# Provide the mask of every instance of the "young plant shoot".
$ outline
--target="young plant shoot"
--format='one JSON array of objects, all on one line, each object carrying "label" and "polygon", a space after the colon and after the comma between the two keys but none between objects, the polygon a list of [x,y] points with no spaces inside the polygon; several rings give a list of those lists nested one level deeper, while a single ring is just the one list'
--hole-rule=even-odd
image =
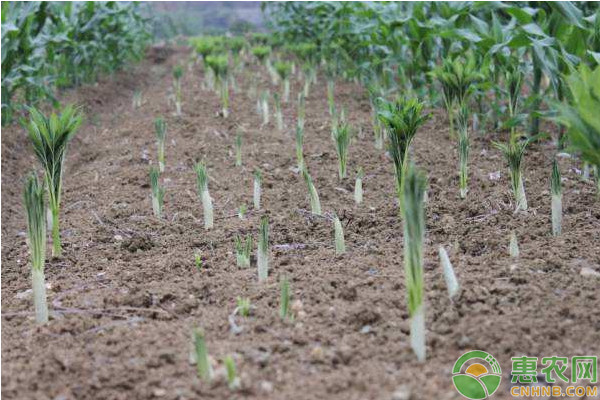
[{"label": "young plant shoot", "polygon": [[53,114],[48,118],[34,107],[29,107],[30,119],[26,125],[29,137],[32,143],[34,151],[44,170],[44,180],[48,196],[48,229],[52,229],[52,256],[57,257],[61,255],[61,244],[59,224],[59,219],[62,185],[63,165],[68,144],[80,127],[82,120],[81,114],[72,106],[66,106],[59,115]]},{"label": "young plant shoot", "polygon": [[384,100],[380,101],[378,109],[378,116],[387,129],[389,137],[389,151],[394,163],[394,167],[396,179],[396,187],[401,209],[402,211],[403,187],[404,175],[408,165],[410,144],[416,133],[418,128],[429,118],[429,114],[421,115],[425,104],[417,99],[409,99],[401,98],[391,102],[388,102]]},{"label": "young plant shoot", "polygon": [[460,197],[464,199],[466,197],[468,189],[468,159],[470,146],[468,132],[468,113],[467,108],[464,104],[458,111],[457,119],[458,131],[459,174],[459,179]]},{"label": "young plant shoot", "polygon": [[560,236],[562,229],[562,196],[561,177],[557,162],[555,159],[553,162],[551,180],[551,193],[552,225],[552,232],[554,236]]},{"label": "young plant shoot", "polygon": [[518,243],[517,237],[515,231],[512,231],[510,235],[509,242],[509,253],[510,257],[517,258],[518,258],[520,253]]},{"label": "young plant shoot", "polygon": [[152,204],[154,216],[161,219],[162,214],[163,204],[165,191],[164,187],[161,187],[159,183],[159,171],[155,167],[151,167],[149,172],[151,185],[152,195]]},{"label": "young plant shoot", "polygon": [[300,92],[298,95],[297,117],[297,122],[298,126],[304,128],[305,120],[305,110],[306,102],[304,93]]},{"label": "young plant shoot", "polygon": [[229,95],[228,72],[228,57],[225,55],[211,55],[206,58],[206,63],[213,72],[217,80],[217,86],[220,93],[222,106],[222,114],[224,118],[227,118],[229,113]]},{"label": "young plant shoot", "polygon": [[283,124],[283,118],[280,99],[278,93],[274,93],[273,96],[275,108],[275,116],[277,128],[279,132],[282,132],[284,127]]},{"label": "young plant shoot", "polygon": [[213,371],[209,360],[208,353],[205,340],[205,334],[203,329],[197,328],[194,332],[194,342],[195,354],[198,377],[202,380],[206,382],[211,382],[213,375]]},{"label": "young plant shoot", "polygon": [[425,216],[423,200],[426,184],[426,177],[411,164],[407,167],[403,189],[403,201],[402,199],[404,234],[404,262],[406,285],[408,293],[408,307],[411,320],[411,331],[410,338],[411,346],[419,361],[423,362],[425,358],[425,326],[424,293],[423,260],[423,249],[425,222]]},{"label": "young plant shoot", "polygon": [[502,152],[508,164],[509,168],[511,182],[511,186],[516,203],[515,213],[521,210],[525,211],[528,207],[524,187],[522,175],[522,161],[525,150],[528,144],[537,138],[533,137],[528,139],[520,142],[512,139],[506,144],[497,142],[492,142],[493,145]]},{"label": "young plant shoot", "polygon": [[250,315],[251,305],[250,299],[248,298],[237,297],[236,303],[237,305],[236,310],[239,315],[243,317],[247,317]]},{"label": "young plant shoot", "polygon": [[334,229],[335,247],[335,252],[336,256],[344,254],[346,250],[345,246],[345,242],[343,228],[340,220],[336,214],[333,220]]},{"label": "young plant shoot", "polygon": [[208,186],[208,175],[206,170],[206,166],[202,163],[198,162],[194,167],[197,177],[197,187],[198,193],[201,199],[203,207],[204,219],[204,225],[205,229],[211,229],[213,226],[213,207],[212,200],[209,193]]},{"label": "young plant shoot", "polygon": [[37,323],[42,324],[48,322],[48,308],[47,304],[44,271],[46,246],[46,220],[44,198],[44,184],[40,184],[35,173],[31,173],[27,178],[24,190],[24,202],[27,215],[27,234],[31,257],[32,273],[32,288],[34,301],[35,317]]},{"label": "young plant shoot", "polygon": [[181,79],[183,75],[183,67],[180,65],[176,65],[173,69],[173,82],[175,97],[176,115],[179,116],[181,115],[181,106],[182,102],[181,85]]},{"label": "young plant shoot", "polygon": [[235,163],[236,167],[241,167],[242,165],[242,135],[241,131],[238,130],[236,134],[235,141]]},{"label": "young plant shoot", "polygon": [[284,276],[281,278],[280,285],[280,312],[279,312],[281,320],[285,321],[288,320],[293,320],[293,316],[291,313],[291,298],[290,287],[288,278]]},{"label": "young plant shoot", "polygon": [[345,179],[347,172],[347,168],[348,148],[350,143],[351,137],[350,129],[348,123],[344,122],[340,122],[334,130],[334,141],[336,148],[336,152],[338,156],[338,171],[340,179]]},{"label": "young plant shoot", "polygon": [[439,252],[440,262],[442,269],[444,277],[448,289],[449,299],[454,300],[459,293],[460,287],[456,277],[451,263],[447,253],[443,246],[439,246]]},{"label": "young plant shoot", "polygon": [[285,103],[289,102],[290,88],[290,83],[289,78],[291,71],[291,66],[290,62],[280,61],[275,62],[274,67],[279,77],[282,82],[282,101]]},{"label": "young plant shoot", "polygon": [[355,184],[354,193],[354,199],[356,204],[358,204],[362,203],[363,199],[363,185],[362,183],[364,176],[363,168],[359,167],[357,173]]},{"label": "young plant shoot", "polygon": [[236,261],[238,268],[246,268],[250,266],[250,257],[252,249],[253,244],[251,235],[247,235],[244,241],[240,236],[236,235],[234,239],[235,245]]},{"label": "young plant shoot", "polygon": [[303,125],[300,124],[299,120],[296,129],[295,141],[296,147],[297,165],[299,170],[302,171],[305,165],[304,163],[303,150],[304,130]]},{"label": "young plant shoot", "polygon": [[266,280],[268,275],[268,261],[269,255],[268,232],[268,216],[263,216],[260,221],[259,236],[257,256],[258,276],[259,283]]},{"label": "young plant shoot", "polygon": [[162,117],[155,118],[155,132],[157,140],[158,155],[158,159],[159,171],[162,173],[165,169],[165,150],[166,128],[166,123]]},{"label": "young plant shoot", "polygon": [[260,210],[261,194],[262,174],[260,170],[256,169],[254,172],[253,195],[253,201],[254,209],[256,210]]},{"label": "young plant shoot", "polygon": [[195,252],[194,255],[194,259],[195,265],[197,270],[200,271],[202,270],[202,260],[201,255],[199,252]]},{"label": "young plant shoot", "polygon": [[262,94],[261,105],[262,114],[263,118],[263,125],[267,125],[269,122],[269,97],[270,95],[268,90],[264,90]]},{"label": "young plant shoot", "polygon": [[302,171],[303,177],[307,185],[310,199],[311,212],[316,215],[322,215],[321,206],[318,194],[311,177],[306,167]]},{"label": "young plant shoot", "polygon": [[247,208],[246,204],[241,204],[238,210],[238,216],[240,220],[243,220],[247,212]]},{"label": "young plant shoot", "polygon": [[226,369],[228,386],[230,390],[236,390],[240,385],[240,381],[237,375],[235,362],[232,356],[229,355],[224,358],[223,362]]},{"label": "young plant shoot", "polygon": [[133,109],[136,109],[141,107],[142,103],[142,92],[138,89],[134,91],[132,102]]}]

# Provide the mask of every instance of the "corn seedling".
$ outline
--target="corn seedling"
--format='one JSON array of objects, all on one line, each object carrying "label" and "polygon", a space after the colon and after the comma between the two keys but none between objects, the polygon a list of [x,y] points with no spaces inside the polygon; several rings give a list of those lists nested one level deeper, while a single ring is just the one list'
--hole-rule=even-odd
[{"label": "corn seedling", "polygon": [[364,176],[363,168],[359,167],[357,173],[355,184],[354,193],[354,199],[356,204],[358,204],[362,203],[363,199],[363,185],[362,183]]},{"label": "corn seedling", "polygon": [[460,197],[465,199],[468,189],[468,161],[470,145],[469,140],[467,118],[468,120],[468,112],[466,106],[463,105],[458,111],[457,121],[458,129],[459,171],[459,179]]},{"label": "corn seedling", "polygon": [[561,177],[557,162],[555,159],[552,166],[551,185],[551,190],[552,228],[552,232],[554,236],[558,236],[561,234],[562,226],[562,196]]},{"label": "corn seedling", "polygon": [[524,187],[522,176],[522,161],[525,150],[528,144],[532,141],[536,139],[536,137],[532,137],[518,143],[514,138],[507,143],[492,142],[493,145],[502,152],[508,164],[509,168],[511,182],[511,186],[516,203],[515,213],[520,210],[526,211],[528,207]]},{"label": "corn seedling", "polygon": [[271,48],[267,46],[256,46],[251,49],[251,53],[255,56],[261,65],[266,65],[269,56],[271,52]]},{"label": "corn seedling", "polygon": [[236,259],[236,263],[239,268],[245,268],[250,266],[250,256],[252,249],[253,244],[251,235],[247,235],[244,241],[240,236],[236,235],[234,239],[235,247]]},{"label": "corn seedling", "polygon": [[274,65],[275,70],[279,77],[282,82],[282,100],[285,104],[289,101],[290,89],[290,83],[289,78],[291,71],[291,64],[287,62],[283,61],[277,61]]},{"label": "corn seedling", "polygon": [[335,254],[340,255],[344,254],[346,250],[345,246],[345,242],[343,228],[340,220],[336,214],[333,220],[334,229],[335,249]]},{"label": "corn seedling", "polygon": [[236,134],[235,141],[235,163],[236,167],[241,167],[242,165],[242,135],[241,131],[238,130]]},{"label": "corn seedling", "polygon": [[263,216],[260,222],[259,235],[257,256],[258,278],[259,282],[262,282],[266,280],[268,275],[268,261],[269,256],[268,231],[268,216]]},{"label": "corn seedling", "polygon": [[279,313],[280,317],[283,321],[288,320],[293,320],[293,316],[291,313],[291,298],[290,287],[288,278],[284,276],[280,282],[280,311]]},{"label": "corn seedling", "polygon": [[269,97],[270,95],[268,90],[266,90],[262,92],[261,107],[263,118],[263,125],[267,125],[269,122]]},{"label": "corn seedling", "polygon": [[197,328],[194,332],[194,342],[195,354],[198,377],[202,380],[206,382],[210,382],[212,380],[213,374],[212,368],[210,364],[208,353],[205,340],[205,334],[203,329]]},{"label": "corn seedling", "polygon": [[329,114],[332,116],[334,116],[336,112],[335,107],[335,77],[330,74],[328,74],[327,79],[327,98]]},{"label": "corn seedling", "polygon": [[256,210],[260,210],[261,194],[262,175],[261,170],[257,169],[254,171],[253,192],[253,201],[254,209]]},{"label": "corn seedling", "polygon": [[195,264],[197,270],[200,271],[202,270],[202,266],[203,264],[201,256],[199,252],[195,252],[194,254],[194,258]]},{"label": "corn seedling", "polygon": [[250,299],[248,298],[237,297],[237,305],[236,309],[239,314],[243,317],[247,317],[250,315],[251,305]]},{"label": "corn seedling", "polygon": [[385,131],[379,118],[378,119],[377,106],[377,96],[382,92],[377,86],[373,85],[369,85],[368,89],[369,95],[369,99],[371,107],[372,113],[372,127],[374,135],[375,144],[375,148],[380,150],[383,149],[385,140]]},{"label": "corn seedling", "polygon": [[450,300],[454,300],[459,293],[460,287],[456,277],[451,263],[447,253],[443,246],[439,246],[439,252],[440,262],[447,287]]},{"label": "corn seedling", "polygon": [[164,187],[161,187],[159,183],[159,170],[155,167],[151,167],[149,172],[150,178],[151,187],[152,195],[152,204],[154,216],[161,219],[162,214],[163,204],[165,191]]},{"label": "corn seedling", "polygon": [[340,122],[334,130],[333,132],[334,136],[334,140],[336,148],[336,152],[338,156],[338,168],[339,178],[342,179],[346,177],[347,171],[348,145],[349,146],[351,138],[351,134],[349,126],[346,122]]},{"label": "corn seedling", "polygon": [[425,361],[425,318],[424,301],[423,253],[424,231],[425,227],[423,198],[426,186],[426,177],[410,163],[405,174],[406,181],[403,187],[403,201],[401,202],[403,210],[404,240],[404,262],[406,285],[408,292],[408,307],[411,320],[411,346],[419,361]]},{"label": "corn seedling", "polygon": [[183,67],[180,65],[176,65],[173,69],[173,82],[175,97],[176,113],[177,117],[181,115],[181,104],[182,100],[181,87],[181,79],[183,75]]},{"label": "corn seedling", "polygon": [[513,230],[510,235],[509,242],[509,253],[510,257],[517,258],[518,258],[520,253],[516,234]]},{"label": "corn seedling", "polygon": [[212,200],[209,193],[208,186],[208,175],[206,170],[206,166],[202,163],[198,162],[194,167],[197,177],[197,187],[198,193],[201,199],[203,207],[204,221],[204,225],[205,229],[211,229],[213,226],[213,207]]},{"label": "corn seedling", "polygon": [[212,55],[207,57],[205,62],[213,72],[217,80],[218,89],[220,93],[222,106],[222,114],[224,118],[227,118],[229,113],[229,96],[228,73],[228,59],[226,55]]},{"label": "corn seedling", "polygon": [[48,229],[52,229],[52,255],[58,257],[61,253],[61,245],[59,223],[59,216],[61,199],[63,167],[66,151],[69,142],[76,133],[82,122],[82,118],[78,110],[71,106],[66,106],[59,115],[53,114],[48,118],[35,108],[29,108],[30,120],[26,125],[28,135],[33,145],[34,151],[44,170],[44,180],[48,196]]},{"label": "corn seedling", "polygon": [[316,215],[322,215],[321,206],[318,194],[316,189],[313,183],[313,181],[306,167],[302,171],[303,177],[307,185],[310,199],[311,212]]},{"label": "corn seedling", "polygon": [[158,117],[155,121],[155,133],[157,140],[158,155],[158,159],[159,171],[162,173],[165,169],[165,150],[166,128],[166,123],[162,117]]},{"label": "corn seedling", "polygon": [[247,208],[246,204],[241,204],[238,210],[238,216],[240,220],[243,220],[247,212]]},{"label": "corn seedling", "polygon": [[36,322],[42,324],[48,322],[48,308],[47,304],[44,271],[46,246],[46,227],[44,197],[44,183],[40,184],[35,173],[31,173],[27,178],[24,190],[24,202],[27,215],[27,234],[31,257],[32,273],[32,287]]},{"label": "corn seedling", "polygon": [[132,101],[132,105],[133,109],[136,109],[141,107],[142,103],[142,92],[138,89],[139,90],[135,90],[134,93]]},{"label": "corn seedling", "polygon": [[275,115],[276,123],[278,131],[283,131],[283,117],[281,107],[280,97],[279,97],[278,93],[274,93],[273,95],[275,108]]},{"label": "corn seedling", "polygon": [[297,165],[299,170],[303,170],[304,168],[303,146],[304,134],[304,129],[302,125],[298,122],[296,129],[295,141],[296,147]]},{"label": "corn seedling", "polygon": [[234,390],[240,387],[240,381],[237,375],[236,369],[235,362],[232,357],[229,355],[224,358],[223,362],[226,369],[228,386],[230,390]]},{"label": "corn seedling", "polygon": [[509,119],[508,124],[511,130],[511,138],[515,138],[518,121],[518,101],[521,96],[521,90],[524,74],[522,69],[519,65],[515,66],[509,65],[506,69],[504,76],[507,88],[508,100],[508,105]]},{"label": "corn seedling", "polygon": [[428,114],[422,115],[424,103],[415,98],[411,99],[400,98],[400,99],[390,102],[381,99],[378,106],[378,115],[383,124],[386,126],[389,138],[389,151],[393,159],[396,181],[396,188],[400,204],[402,203],[403,195],[403,178],[408,165],[410,145],[419,127],[429,118]]},{"label": "corn seedling", "polygon": [[305,96],[301,91],[298,95],[297,118],[297,122],[298,126],[304,128],[305,120]]}]

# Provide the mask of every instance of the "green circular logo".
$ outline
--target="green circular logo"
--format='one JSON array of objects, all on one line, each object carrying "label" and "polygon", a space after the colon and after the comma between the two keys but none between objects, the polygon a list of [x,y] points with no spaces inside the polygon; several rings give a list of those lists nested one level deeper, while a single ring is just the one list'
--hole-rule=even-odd
[{"label": "green circular logo", "polygon": [[466,353],[459,357],[452,370],[453,375],[452,379],[455,387],[460,394],[469,399],[477,400],[481,399],[485,399],[492,395],[500,385],[502,372],[499,364],[493,356],[484,351],[474,350]]}]

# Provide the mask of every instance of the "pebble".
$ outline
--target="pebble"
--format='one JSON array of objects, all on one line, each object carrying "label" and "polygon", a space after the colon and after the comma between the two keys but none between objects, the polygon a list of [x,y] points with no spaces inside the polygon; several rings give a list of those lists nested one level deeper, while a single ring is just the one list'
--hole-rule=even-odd
[{"label": "pebble", "polygon": [[587,276],[600,277],[600,273],[591,268],[587,267],[582,267],[580,273],[583,276]]},{"label": "pebble", "polygon": [[263,392],[268,393],[274,392],[273,391],[273,384],[269,381],[261,381],[260,384],[260,388]]},{"label": "pebble", "polygon": [[409,386],[407,385],[401,385],[396,389],[392,395],[391,399],[394,400],[410,400],[411,398],[411,390]]}]

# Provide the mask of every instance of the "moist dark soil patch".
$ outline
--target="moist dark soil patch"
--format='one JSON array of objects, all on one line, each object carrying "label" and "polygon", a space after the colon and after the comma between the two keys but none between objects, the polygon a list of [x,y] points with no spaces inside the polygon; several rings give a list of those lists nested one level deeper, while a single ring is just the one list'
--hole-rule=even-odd
[{"label": "moist dark soil patch", "polygon": [[[294,147],[295,101],[283,105],[286,132],[278,132],[273,121],[264,127],[248,91],[253,80],[261,89],[270,86],[268,76],[238,78],[240,92],[231,94],[231,116],[225,120],[219,116],[220,102],[213,92],[201,89],[201,67],[186,70],[183,80],[183,116],[176,117],[167,99],[172,83],[171,66],[189,59],[186,51],[156,50],[137,67],[65,94],[63,100],[85,105],[86,123],[71,144],[66,163],[61,220],[65,256],[47,262],[46,271],[51,318],[50,324],[38,328],[33,321],[30,276],[21,193],[25,174],[37,163],[22,127],[6,127],[2,133],[2,395],[7,399],[187,399],[210,398],[302,399],[392,399],[410,393],[411,399],[459,399],[450,379],[452,363],[468,349],[482,349],[494,355],[504,369],[503,383],[494,398],[508,398],[510,356],[600,355],[600,279],[589,271],[600,273],[600,206],[592,183],[583,182],[578,175],[579,162],[570,158],[559,158],[564,181],[564,234],[551,237],[549,179],[554,149],[550,143],[531,145],[525,156],[525,187],[531,209],[515,215],[504,160],[490,144],[495,135],[473,136],[470,166],[470,190],[466,200],[459,200],[456,144],[448,138],[448,126],[443,110],[432,110],[433,118],[416,134],[412,159],[429,174],[425,258],[427,361],[419,365],[410,348],[402,257],[402,224],[398,217],[391,160],[373,146],[368,99],[357,85],[340,82],[336,85],[336,103],[347,108],[351,126],[359,133],[350,148],[348,180],[338,181],[336,155],[331,139],[324,81],[313,87],[307,101],[305,156],[326,213],[338,213],[345,227],[347,254],[334,256],[332,221],[310,216],[306,185],[297,173]],[[192,329],[199,326],[206,330],[208,347],[218,370],[224,355],[233,354],[243,387],[232,394],[221,378],[211,385],[201,382],[189,360]],[[236,268],[233,241],[235,234],[257,234],[260,215],[269,215],[271,246],[270,276],[265,284],[257,284],[255,261],[249,269]],[[149,164],[156,163],[153,119],[164,114],[168,125],[164,186],[166,190],[164,219],[153,218],[148,181]],[[215,230],[204,231],[192,165],[205,159],[211,179],[209,186],[215,205]],[[446,246],[463,289],[455,303],[449,300],[437,257],[438,245]],[[279,277],[285,274],[290,280],[297,317],[292,324],[278,319]],[[257,166],[264,172],[263,211],[250,211],[244,221],[237,218],[238,206],[252,203],[252,172]],[[234,319],[241,332],[232,334],[229,319],[239,296],[251,299],[252,316]],[[360,165],[366,172],[364,204],[356,206],[353,200],[353,174]],[[234,167],[233,143],[237,127],[244,131],[243,168]],[[516,230],[522,256],[517,260],[508,257],[508,236]],[[135,88],[143,89],[144,106],[133,111],[131,101]],[[200,252],[205,267],[199,272],[194,265],[194,252]],[[292,99],[303,84],[293,79]],[[498,181],[489,177],[499,170]]]}]

